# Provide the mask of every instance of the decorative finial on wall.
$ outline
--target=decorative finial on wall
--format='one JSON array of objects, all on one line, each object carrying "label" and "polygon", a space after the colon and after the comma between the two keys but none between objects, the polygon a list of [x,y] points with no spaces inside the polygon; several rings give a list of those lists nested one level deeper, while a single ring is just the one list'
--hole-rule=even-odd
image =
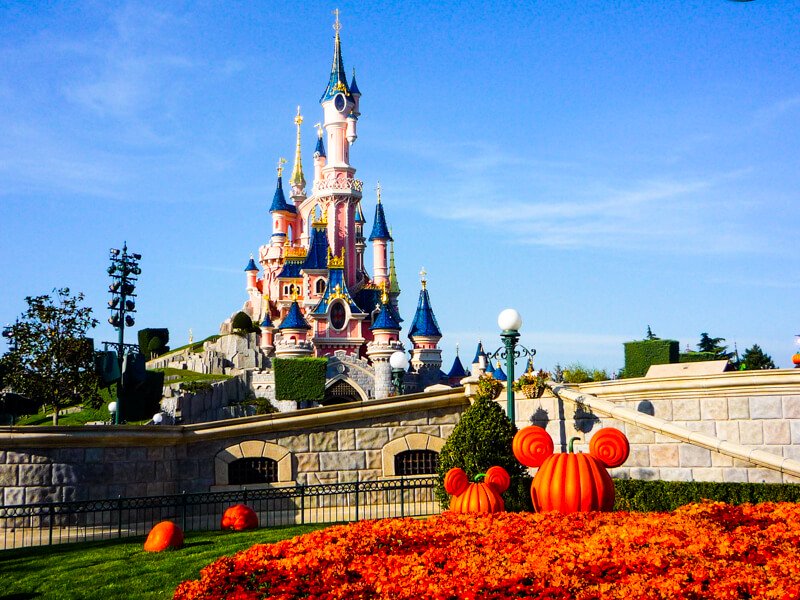
[{"label": "decorative finial on wall", "polygon": [[334,22],[333,29],[335,30],[337,37],[341,28],[341,24],[339,18],[339,9],[337,8],[332,12],[335,16],[335,24]]},{"label": "decorative finial on wall", "polygon": [[426,280],[427,272],[426,270],[423,266],[421,270],[419,273],[421,281],[421,286],[424,291],[426,289],[427,279]]},{"label": "decorative finial on wall", "polygon": [[278,177],[282,177],[283,167],[283,165],[287,163],[287,161],[285,158],[281,157],[278,162],[277,171]]},{"label": "decorative finial on wall", "polygon": [[380,204],[381,202],[381,194],[382,190],[381,186],[380,181],[377,181],[376,189],[377,199],[377,203]]}]

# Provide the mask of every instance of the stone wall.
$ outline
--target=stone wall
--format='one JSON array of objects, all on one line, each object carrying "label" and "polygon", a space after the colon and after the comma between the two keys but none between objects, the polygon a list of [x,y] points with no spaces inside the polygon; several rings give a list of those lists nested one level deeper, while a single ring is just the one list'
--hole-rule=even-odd
[{"label": "stone wall", "polygon": [[[779,456],[800,461],[800,373],[794,370],[732,373],[713,376],[623,380],[573,386],[576,390],[633,410],[660,418],[693,432],[698,432],[754,450],[762,450]],[[557,399],[547,392],[540,400],[528,400],[517,394],[516,411],[518,428],[532,423],[544,426],[556,442],[556,451],[563,451],[570,437],[579,437],[584,443],[576,443],[575,449],[588,452],[588,443],[593,433],[603,426],[617,427],[625,432],[631,444],[631,455],[625,465],[611,471],[614,477],[642,479],[749,482],[800,482],[797,477],[751,464],[692,444],[679,442],[673,437],[591,412],[585,406]],[[505,395],[499,400],[505,405]]]},{"label": "stone wall", "polygon": [[228,488],[227,465],[237,458],[260,456],[281,459],[288,457],[279,485],[327,483],[372,480],[394,476],[394,455],[404,449],[440,449],[468,403],[462,393],[440,393],[389,401],[377,401],[311,409],[292,414],[276,414],[194,425],[157,427],[137,426],[48,427],[0,428],[0,445],[13,448],[0,452],[0,502],[5,505],[50,501],[79,500],[196,492]]},{"label": "stone wall", "polygon": [[164,395],[161,401],[161,410],[173,422],[188,424],[222,420],[251,415],[255,414],[255,408],[244,403],[250,398],[250,388],[242,377],[235,377],[223,381],[211,383],[208,389],[193,393],[185,392],[174,386],[165,386]]}]

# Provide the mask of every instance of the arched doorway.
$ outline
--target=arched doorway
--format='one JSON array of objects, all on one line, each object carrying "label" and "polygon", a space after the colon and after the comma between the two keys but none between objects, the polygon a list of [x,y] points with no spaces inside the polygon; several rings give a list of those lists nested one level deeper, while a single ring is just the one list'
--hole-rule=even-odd
[{"label": "arched doorway", "polygon": [[326,389],[324,398],[322,402],[323,406],[362,401],[361,395],[355,388],[347,382],[343,380],[339,380]]}]

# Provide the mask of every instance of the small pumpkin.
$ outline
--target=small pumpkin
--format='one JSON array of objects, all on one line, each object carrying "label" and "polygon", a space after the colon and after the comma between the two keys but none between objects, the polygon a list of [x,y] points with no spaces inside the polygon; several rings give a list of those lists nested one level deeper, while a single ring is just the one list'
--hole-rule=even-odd
[{"label": "small pumpkin", "polygon": [[[538,512],[557,510],[564,513],[612,510],[615,496],[613,482],[606,469],[621,465],[628,458],[629,444],[623,433],[611,428],[604,428],[595,434],[590,445],[590,454],[574,453],[574,443],[578,438],[569,439],[567,453],[552,453],[552,438],[549,445],[550,454],[542,460],[531,486],[531,493],[534,509]],[[551,437],[541,427],[529,426],[517,433],[512,446],[517,459],[529,466],[538,461],[548,446],[544,441],[544,436]],[[521,438],[518,444],[517,435]]]},{"label": "small pumpkin", "polygon": [[178,549],[182,547],[184,542],[184,535],[182,529],[177,525],[170,521],[162,521],[155,525],[150,531],[144,545],[145,552],[160,552],[169,549]]},{"label": "small pumpkin", "polygon": [[792,361],[794,365],[800,367],[800,352],[796,352],[792,357]]},{"label": "small pumpkin", "polygon": [[253,509],[246,505],[242,504],[238,504],[230,507],[225,511],[221,520],[221,525],[222,529],[228,529],[238,531],[253,529],[257,528],[259,524],[257,515]]},{"label": "small pumpkin", "polygon": [[[496,466],[489,469],[486,474],[479,474],[473,484],[469,482],[465,472],[459,468],[451,469],[445,476],[445,490],[452,495],[449,510],[459,513],[492,513],[505,511],[504,502],[500,494],[509,486],[510,478],[508,474],[502,467]],[[480,482],[485,477],[489,480]]]}]

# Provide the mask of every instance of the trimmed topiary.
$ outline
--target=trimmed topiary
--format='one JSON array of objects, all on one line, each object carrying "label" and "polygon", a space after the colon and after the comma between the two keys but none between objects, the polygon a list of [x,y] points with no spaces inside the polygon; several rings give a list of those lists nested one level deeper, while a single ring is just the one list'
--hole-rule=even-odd
[{"label": "trimmed topiary", "polygon": [[445,474],[453,468],[462,468],[471,482],[478,474],[487,472],[489,468],[496,465],[502,467],[511,476],[511,484],[504,496],[507,511],[531,510],[531,503],[528,491],[531,480],[522,466],[515,458],[512,451],[512,441],[517,430],[495,399],[503,389],[503,385],[490,376],[485,375],[480,378],[474,403],[466,409],[440,452],[438,467],[438,480],[435,493],[443,509],[449,508],[450,498],[444,488]]},{"label": "trimmed topiary", "polygon": [[251,318],[247,313],[240,311],[233,316],[232,323],[232,329],[235,333],[244,334],[250,333],[258,331],[258,329],[254,324]]}]

